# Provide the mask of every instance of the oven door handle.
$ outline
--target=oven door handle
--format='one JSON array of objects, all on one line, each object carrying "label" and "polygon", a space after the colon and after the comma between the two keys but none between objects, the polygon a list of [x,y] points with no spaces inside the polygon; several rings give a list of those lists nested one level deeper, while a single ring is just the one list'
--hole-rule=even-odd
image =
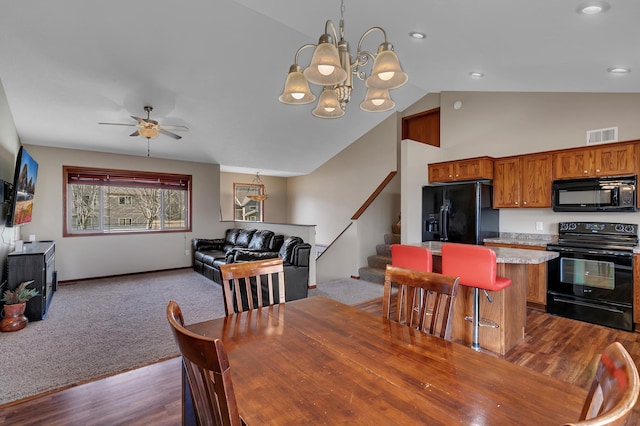
[{"label": "oven door handle", "polygon": [[624,314],[624,311],[611,307],[585,302],[575,300],[567,299],[561,297],[553,296],[553,300],[556,302],[560,302],[564,303],[577,305],[604,310],[614,313],[620,314]]},{"label": "oven door handle", "polygon": [[569,248],[557,246],[547,246],[547,250],[550,251],[587,254],[600,255],[614,256],[621,257],[633,257],[633,252],[621,251],[616,251],[614,250],[610,251],[602,250],[598,250],[579,248]]}]

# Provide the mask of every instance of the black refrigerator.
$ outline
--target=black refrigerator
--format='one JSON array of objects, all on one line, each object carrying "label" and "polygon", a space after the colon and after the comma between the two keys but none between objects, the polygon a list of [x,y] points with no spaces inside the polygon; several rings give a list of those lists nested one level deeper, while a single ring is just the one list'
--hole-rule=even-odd
[{"label": "black refrigerator", "polygon": [[497,237],[499,233],[499,210],[492,207],[492,185],[490,181],[479,181],[433,186],[424,186],[422,194],[422,241],[444,241],[473,244],[482,244],[485,238]]}]

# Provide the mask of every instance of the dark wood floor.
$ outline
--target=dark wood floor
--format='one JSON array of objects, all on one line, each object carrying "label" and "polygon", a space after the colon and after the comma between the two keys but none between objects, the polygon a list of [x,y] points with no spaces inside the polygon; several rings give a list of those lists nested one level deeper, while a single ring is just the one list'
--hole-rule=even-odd
[{"label": "dark wood floor", "polygon": [[[115,376],[41,396],[30,400],[16,403],[0,408],[0,424],[23,425],[121,425],[179,425],[181,421],[181,393],[180,360],[176,358]],[[530,309],[527,314],[527,331],[525,340],[504,357],[509,361],[577,385],[586,388],[591,382],[599,356],[605,346],[614,341],[621,342],[640,366],[640,333],[631,333],[552,316]],[[381,301],[378,299],[356,305],[361,309],[381,316]],[[634,416],[629,424],[640,424],[640,403],[634,409]]]}]

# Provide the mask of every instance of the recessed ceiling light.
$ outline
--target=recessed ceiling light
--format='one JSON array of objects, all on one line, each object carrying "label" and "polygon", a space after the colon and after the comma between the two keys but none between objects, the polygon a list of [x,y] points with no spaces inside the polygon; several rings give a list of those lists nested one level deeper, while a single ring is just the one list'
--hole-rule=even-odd
[{"label": "recessed ceiling light", "polygon": [[606,69],[610,73],[619,74],[623,74],[631,72],[631,70],[630,68],[618,67],[610,67]]},{"label": "recessed ceiling light", "polygon": [[485,75],[483,73],[479,72],[470,72],[469,75],[474,78],[481,78]]},{"label": "recessed ceiling light", "polygon": [[577,12],[584,14],[591,15],[597,14],[605,12],[611,8],[609,4],[603,1],[590,1],[592,2],[583,3],[578,6]]},{"label": "recessed ceiling light", "polygon": [[409,34],[412,38],[417,39],[424,39],[426,38],[426,34],[419,32],[410,32]]}]

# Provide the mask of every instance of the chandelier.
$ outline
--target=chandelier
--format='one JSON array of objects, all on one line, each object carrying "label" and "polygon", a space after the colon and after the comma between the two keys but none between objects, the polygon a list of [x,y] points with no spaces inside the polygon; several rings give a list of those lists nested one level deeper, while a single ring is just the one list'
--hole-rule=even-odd
[{"label": "chandelier", "polygon": [[[405,84],[409,77],[402,71],[398,58],[393,49],[393,45],[387,41],[386,32],[380,27],[369,28],[359,39],[356,55],[352,58],[349,49],[349,45],[344,39],[344,1],[341,1],[340,37],[338,41],[335,26],[331,20],[326,21],[324,34],[320,36],[318,44],[305,44],[296,51],[294,64],[290,67],[283,91],[279,98],[280,102],[288,104],[309,104],[317,98],[309,89],[309,82],[323,86],[316,108],[311,112],[314,116],[322,118],[337,118],[343,116],[352,91],[353,76],[364,81],[368,91],[359,108],[368,112],[380,112],[387,111],[395,107],[395,102],[390,98],[389,91]],[[370,34],[377,31],[382,32],[385,41],[380,44],[376,54],[361,49],[364,39]],[[302,72],[298,62],[301,51],[309,47],[315,48],[310,65]],[[369,61],[374,62],[369,77],[363,69]]]},{"label": "chandelier", "polygon": [[246,197],[254,201],[265,201],[268,197],[264,184],[261,179],[258,171],[255,177],[251,183],[256,186],[251,187],[250,193]]}]

